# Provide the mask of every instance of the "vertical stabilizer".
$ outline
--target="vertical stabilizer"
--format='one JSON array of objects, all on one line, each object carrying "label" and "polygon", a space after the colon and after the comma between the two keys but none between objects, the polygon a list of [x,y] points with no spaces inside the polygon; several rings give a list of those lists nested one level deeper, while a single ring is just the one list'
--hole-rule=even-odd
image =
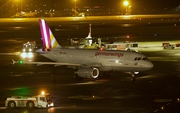
[{"label": "vertical stabilizer", "polygon": [[88,39],[92,38],[91,35],[91,24],[89,24],[89,33],[87,37],[85,38]]},{"label": "vertical stabilizer", "polygon": [[88,45],[91,46],[92,44],[91,29],[91,24],[89,24],[89,33],[87,37],[86,38],[88,41]]},{"label": "vertical stabilizer", "polygon": [[52,49],[53,48],[57,48],[61,47],[58,43],[51,31],[48,25],[44,19],[39,19],[39,23],[40,27],[42,40],[43,44],[43,49],[48,50]]}]

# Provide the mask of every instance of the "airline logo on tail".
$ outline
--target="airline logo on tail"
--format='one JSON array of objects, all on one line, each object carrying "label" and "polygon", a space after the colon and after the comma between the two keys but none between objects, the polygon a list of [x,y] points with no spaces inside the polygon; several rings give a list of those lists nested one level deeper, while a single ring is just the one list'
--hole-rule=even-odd
[{"label": "airline logo on tail", "polygon": [[41,33],[43,45],[43,50],[49,50],[53,48],[57,48],[61,47],[56,40],[50,29],[48,25],[44,19],[39,19],[39,22]]}]

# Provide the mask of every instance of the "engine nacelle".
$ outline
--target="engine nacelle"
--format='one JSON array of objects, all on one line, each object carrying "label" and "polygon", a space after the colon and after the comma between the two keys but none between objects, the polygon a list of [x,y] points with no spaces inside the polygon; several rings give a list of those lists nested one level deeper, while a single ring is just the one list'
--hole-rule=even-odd
[{"label": "engine nacelle", "polygon": [[99,75],[99,70],[96,68],[80,68],[77,72],[76,71],[77,75],[83,78],[97,78]]}]

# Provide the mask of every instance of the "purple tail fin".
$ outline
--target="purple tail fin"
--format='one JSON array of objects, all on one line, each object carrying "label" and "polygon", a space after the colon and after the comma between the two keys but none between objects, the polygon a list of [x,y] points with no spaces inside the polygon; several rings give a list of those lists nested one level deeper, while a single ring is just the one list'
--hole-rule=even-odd
[{"label": "purple tail fin", "polygon": [[61,47],[56,40],[50,29],[48,25],[44,19],[39,19],[39,22],[41,33],[43,45],[43,49],[48,50],[52,49],[53,48],[57,48]]}]

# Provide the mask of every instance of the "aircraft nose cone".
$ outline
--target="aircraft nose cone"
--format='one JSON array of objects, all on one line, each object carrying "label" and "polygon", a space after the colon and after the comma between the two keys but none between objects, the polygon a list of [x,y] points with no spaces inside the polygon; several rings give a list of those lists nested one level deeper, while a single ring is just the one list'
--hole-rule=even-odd
[{"label": "aircraft nose cone", "polygon": [[154,66],[152,62],[149,62],[147,66],[149,69],[152,69]]}]

